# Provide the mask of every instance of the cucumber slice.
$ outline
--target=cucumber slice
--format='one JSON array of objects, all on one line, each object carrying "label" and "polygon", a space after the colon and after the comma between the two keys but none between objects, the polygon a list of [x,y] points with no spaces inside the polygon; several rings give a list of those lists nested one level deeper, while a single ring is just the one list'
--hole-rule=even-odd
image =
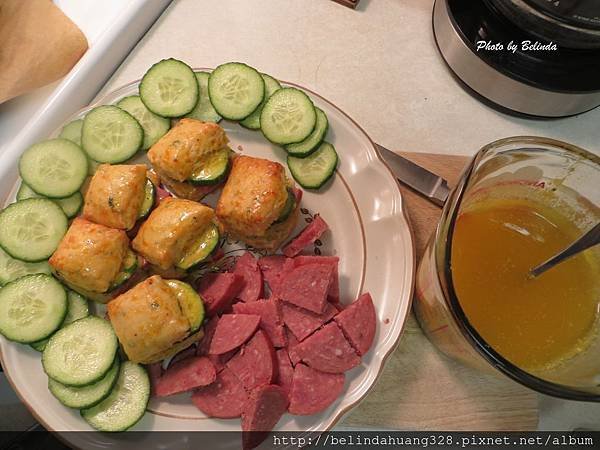
[{"label": "cucumber slice", "polygon": [[309,156],[304,158],[299,158],[288,156],[287,161],[288,167],[293,177],[302,187],[310,189],[318,189],[328,181],[335,171],[338,161],[338,156],[333,145],[323,142],[316,151]]},{"label": "cucumber slice", "polygon": [[261,74],[262,77],[265,84],[265,93],[263,101],[261,103],[252,114],[240,122],[240,126],[241,125],[246,128],[255,130],[260,129],[260,116],[264,105],[271,95],[281,88],[280,82],[269,75],[265,74]]},{"label": "cucumber slice", "polygon": [[[89,314],[89,309],[87,299],[78,293],[67,289],[67,296],[68,306],[66,315],[61,325],[61,328],[75,321],[88,316]],[[47,338],[30,344],[31,347],[40,352],[43,352],[50,338]]]},{"label": "cucumber slice", "polygon": [[224,180],[229,170],[231,151],[229,148],[225,148],[212,152],[204,158],[202,164],[192,175],[189,181],[194,184],[201,185],[211,185],[218,184]]},{"label": "cucumber slice", "polygon": [[274,223],[281,223],[288,219],[288,218],[296,206],[296,197],[293,191],[289,187],[287,190],[288,195],[287,196],[286,202],[283,209],[278,218]]},{"label": "cucumber slice", "polygon": [[83,295],[71,290],[67,290],[68,304],[68,310],[66,316],[64,320],[63,326],[67,325],[75,321],[83,318],[89,316],[89,307],[87,299]]},{"label": "cucumber slice", "polygon": [[110,105],[105,105],[94,108],[85,116],[82,131],[82,147],[89,157],[95,161],[103,163],[121,163],[132,157],[142,146],[144,135],[142,127],[133,116],[119,107]]},{"label": "cucumber slice", "polygon": [[171,123],[170,119],[159,116],[150,111],[141,100],[139,96],[136,95],[122,98],[117,104],[118,107],[131,114],[139,123],[143,127],[144,137],[142,147],[143,150],[147,150],[159,140],[170,129]]},{"label": "cucumber slice", "polygon": [[71,122],[64,126],[59,135],[60,138],[67,139],[81,147],[81,133],[83,122],[82,118]]},{"label": "cucumber slice", "polygon": [[272,142],[281,145],[300,142],[307,138],[316,126],[316,114],[314,106],[309,97],[303,92],[295,88],[283,88],[274,93],[267,101],[263,108],[260,118],[261,129],[265,137]]},{"label": "cucumber slice", "polygon": [[316,124],[314,129],[306,139],[298,143],[289,144],[284,147],[288,154],[300,158],[308,156],[319,148],[319,146],[323,141],[328,130],[328,120],[326,114],[319,108],[315,107],[317,118]]},{"label": "cucumber slice", "polygon": [[192,111],[198,100],[198,82],[191,68],[181,61],[174,59],[166,59],[155,64],[145,73],[139,86],[140,98],[145,105],[151,112],[164,117],[177,117],[182,116]]},{"label": "cucumber slice", "polygon": [[134,252],[129,249],[123,264],[123,267],[116,277],[109,289],[109,291],[113,290],[119,287],[132,277],[138,267],[138,259]]},{"label": "cucumber slice", "polygon": [[97,169],[97,168],[102,164],[88,157],[88,174],[89,176],[93,176],[95,173]]},{"label": "cucumber slice", "polygon": [[204,306],[201,298],[195,290],[188,284],[178,280],[167,280],[167,283],[171,289],[175,292],[178,302],[182,311],[187,318],[190,324],[190,332],[194,332],[199,329],[204,319]]},{"label": "cucumber slice", "polygon": [[57,331],[50,339],[42,355],[42,362],[44,370],[49,377],[65,385],[72,386],[82,386],[91,384],[103,378],[110,368],[114,361],[117,349],[117,338],[109,322],[96,316],[90,316],[74,322]]},{"label": "cucumber slice", "polygon": [[155,204],[156,190],[154,185],[150,179],[146,179],[144,199],[139,213],[137,218],[143,218],[147,217]]},{"label": "cucumber slice", "polygon": [[212,122],[217,123],[223,119],[216,111],[212,105],[208,93],[208,86],[209,72],[196,72],[195,75],[196,76],[199,88],[199,98],[195,107],[185,117],[207,122]]},{"label": "cucumber slice", "polygon": [[[68,218],[75,217],[83,204],[83,196],[79,191],[68,197],[52,199],[61,208]],[[16,196],[17,201],[24,200],[30,198],[47,198],[37,193],[26,184],[22,182]]]},{"label": "cucumber slice", "polygon": [[117,356],[105,376],[95,383],[86,386],[78,387],[66,386],[50,378],[48,380],[48,389],[64,406],[77,409],[86,408],[90,408],[106,398],[111,392],[116,383],[119,372],[120,362]]},{"label": "cucumber slice", "polygon": [[65,290],[59,282],[50,275],[42,274],[32,274],[20,278],[4,286],[0,291],[0,333],[10,340],[23,343],[32,343],[50,336],[62,323],[67,312],[67,295]]},{"label": "cucumber slice", "polygon": [[88,161],[80,147],[67,139],[50,139],[33,145],[24,152],[19,161],[19,172],[24,181],[28,185],[37,193],[52,198],[62,198],[70,196],[79,190],[88,175]]},{"label": "cucumber slice", "polygon": [[0,250],[0,287],[23,276],[33,274],[41,273],[51,275],[51,268],[48,262],[44,261],[35,263],[28,263],[13,258],[1,249]]},{"label": "cucumber slice", "polygon": [[218,114],[227,119],[234,120],[241,120],[249,116],[260,104],[264,98],[265,90],[265,84],[259,72],[253,68],[245,64],[232,62],[218,66],[209,76],[208,89],[210,100]]},{"label": "cucumber slice", "polygon": [[143,366],[127,361],[121,364],[116,384],[109,396],[93,407],[81,411],[82,417],[94,428],[101,431],[111,432],[124,431],[136,424],[144,414],[150,397],[150,381],[147,373]]},{"label": "cucumber slice", "polygon": [[185,256],[178,262],[177,267],[184,270],[188,270],[206,259],[214,250],[218,245],[220,236],[218,227],[212,223],[193,243]]},{"label": "cucumber slice", "polygon": [[51,200],[47,199],[28,199],[11,204],[0,212],[0,245],[8,254],[14,258],[29,262],[38,262],[48,259],[57,248],[67,229],[67,218],[62,209]]}]

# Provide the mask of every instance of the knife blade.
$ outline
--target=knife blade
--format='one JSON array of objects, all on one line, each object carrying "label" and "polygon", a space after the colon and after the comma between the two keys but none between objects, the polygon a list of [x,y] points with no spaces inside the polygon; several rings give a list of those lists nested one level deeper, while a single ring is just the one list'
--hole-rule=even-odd
[{"label": "knife blade", "polygon": [[449,194],[450,190],[446,180],[413,162],[397,154],[378,144],[375,144],[381,155],[384,160],[390,168],[394,176],[402,183],[408,186],[434,203],[439,206],[443,206]]}]

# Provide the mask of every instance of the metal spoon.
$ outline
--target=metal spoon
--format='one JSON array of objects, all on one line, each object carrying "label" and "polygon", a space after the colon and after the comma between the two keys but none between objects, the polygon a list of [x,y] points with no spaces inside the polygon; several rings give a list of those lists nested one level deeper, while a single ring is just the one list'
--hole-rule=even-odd
[{"label": "metal spoon", "polygon": [[529,274],[529,278],[534,278],[538,276],[563,261],[587,249],[600,243],[600,221],[571,245],[541,264],[530,270]]}]

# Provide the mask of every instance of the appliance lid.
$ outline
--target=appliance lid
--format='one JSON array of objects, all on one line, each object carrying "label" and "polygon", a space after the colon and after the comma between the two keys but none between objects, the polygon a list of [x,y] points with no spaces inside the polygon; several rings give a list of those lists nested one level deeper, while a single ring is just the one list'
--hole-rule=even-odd
[{"label": "appliance lid", "polygon": [[561,21],[570,25],[579,26],[596,30],[600,30],[600,1],[594,0],[524,0],[528,4],[539,11],[547,14],[557,20]]}]

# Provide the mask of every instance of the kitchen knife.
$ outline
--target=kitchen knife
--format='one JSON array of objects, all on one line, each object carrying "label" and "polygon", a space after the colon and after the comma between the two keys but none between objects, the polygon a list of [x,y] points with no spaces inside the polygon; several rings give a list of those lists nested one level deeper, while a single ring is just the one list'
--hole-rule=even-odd
[{"label": "kitchen knife", "polygon": [[443,206],[450,192],[447,181],[443,178],[378,144],[375,144],[380,154],[386,163],[390,168],[394,176],[402,183],[408,186],[434,203],[439,206]]}]

